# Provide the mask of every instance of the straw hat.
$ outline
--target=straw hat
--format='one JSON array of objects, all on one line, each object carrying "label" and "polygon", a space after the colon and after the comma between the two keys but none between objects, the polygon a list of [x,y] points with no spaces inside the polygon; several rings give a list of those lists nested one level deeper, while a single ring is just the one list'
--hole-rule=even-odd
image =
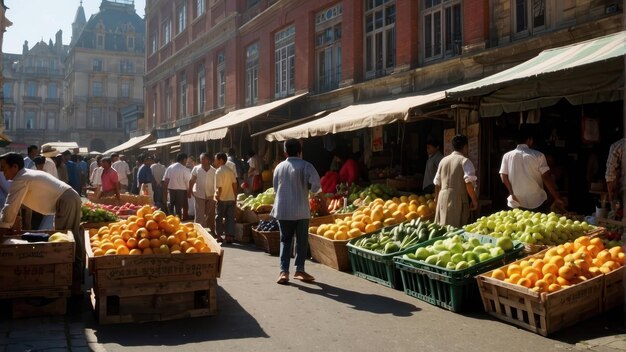
[{"label": "straw hat", "polygon": [[51,157],[49,158],[55,157],[58,153],[59,155],[59,150],[48,145],[44,145],[41,150],[41,155],[45,157]]}]

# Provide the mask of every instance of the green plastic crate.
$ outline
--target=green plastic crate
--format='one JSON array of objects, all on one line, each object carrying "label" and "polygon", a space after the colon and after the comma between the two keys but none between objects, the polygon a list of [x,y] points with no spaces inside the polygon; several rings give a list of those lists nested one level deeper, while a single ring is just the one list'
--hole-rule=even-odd
[{"label": "green plastic crate", "polygon": [[[398,257],[394,258],[395,266],[399,270],[405,293],[431,304],[456,312],[469,309],[480,305],[480,296],[475,276],[499,267],[520,257],[524,247],[522,243],[515,241],[513,250],[463,270],[450,270],[420,261]],[[481,243],[494,243],[498,240],[493,237],[466,233],[462,235],[466,240],[470,237],[477,237]],[[438,239],[434,239],[418,244],[415,249],[433,244]]]},{"label": "green plastic crate", "polygon": [[[400,272],[396,269],[393,258],[416,250],[419,246],[428,241],[414,245],[396,253],[384,254],[354,246],[355,242],[364,237],[370,237],[379,233],[381,230],[376,231],[376,232],[360,236],[349,241],[347,245],[351,266],[355,276],[361,277],[388,287],[402,289],[400,285],[401,281]],[[446,237],[444,236],[434,239],[435,240]]]}]

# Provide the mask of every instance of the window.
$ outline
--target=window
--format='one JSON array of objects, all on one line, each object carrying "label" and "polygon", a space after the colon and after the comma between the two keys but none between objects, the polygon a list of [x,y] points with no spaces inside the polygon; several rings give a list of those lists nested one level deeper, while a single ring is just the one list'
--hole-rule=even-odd
[{"label": "window", "polygon": [[50,99],[56,99],[58,95],[57,94],[57,83],[55,82],[50,82],[47,87],[47,98]]},{"label": "window", "polygon": [[133,67],[134,66],[132,61],[131,60],[123,59],[120,62],[120,72],[123,73],[132,73],[134,72]]},{"label": "window", "polygon": [[201,113],[205,111],[206,95],[206,76],[205,72],[204,65],[201,65],[198,72],[197,89],[197,98],[198,106],[197,113]]},{"label": "window", "polygon": [[216,81],[217,87],[217,107],[222,109],[225,105],[225,86],[226,82],[225,75],[225,57],[223,52],[218,54],[217,63],[217,83]]},{"label": "window", "polygon": [[122,81],[120,84],[120,96],[124,98],[130,98],[130,83],[127,81]]},{"label": "window", "polygon": [[157,33],[156,31],[152,33],[151,38],[151,54],[152,54],[156,53],[158,45],[157,47],[157,43],[158,41],[157,38]]},{"label": "window", "polygon": [[99,34],[96,35],[97,41],[96,45],[98,49],[100,49],[104,48],[104,34],[97,33]]},{"label": "window", "polygon": [[170,88],[168,83],[168,86],[166,90],[165,112],[165,118],[166,122],[168,122],[172,120],[172,91],[171,86]]},{"label": "window", "polygon": [[8,82],[5,82],[3,85],[3,95],[4,99],[12,99],[12,83]]},{"label": "window", "polygon": [[101,59],[93,59],[92,64],[92,68],[93,72],[102,72],[103,70],[103,60]]},{"label": "window", "polygon": [[27,111],[25,115],[26,115],[26,129],[35,129],[36,127],[36,123],[37,113],[34,111]]},{"label": "window", "polygon": [[171,41],[172,27],[172,23],[171,19],[167,19],[162,25],[162,38],[163,40],[162,45],[164,45],[170,42]]},{"label": "window", "polygon": [[118,129],[122,129],[123,127],[123,118],[121,112],[117,112],[116,117],[116,123],[115,127]]},{"label": "window", "polygon": [[284,30],[280,31],[275,34],[275,97],[283,97],[294,92],[295,90],[295,46],[294,42],[295,36],[295,27],[292,25]]},{"label": "window", "polygon": [[185,30],[187,23],[187,14],[186,3],[185,1],[178,9],[178,23],[177,34],[182,32]]},{"label": "window", "polygon": [[180,79],[179,91],[180,97],[180,117],[188,116],[187,115],[187,86],[186,73],[182,73]]},{"label": "window", "polygon": [[93,81],[92,84],[92,96],[97,97],[102,97],[104,92],[103,82],[101,81]]},{"label": "window", "polygon": [[258,98],[258,86],[259,52],[259,47],[258,42],[249,46],[246,50],[246,85],[245,106],[252,106],[257,104]]},{"label": "window", "polygon": [[316,62],[318,82],[317,83],[319,92],[329,91],[337,88],[341,79],[341,41],[342,29],[341,25],[342,3],[323,11],[316,15]]},{"label": "window", "polygon": [[89,112],[87,127],[90,128],[104,128],[102,108],[91,108],[90,107]]},{"label": "window", "polygon": [[13,111],[9,111],[5,110],[3,112],[4,121],[4,125],[6,130],[11,130],[12,125],[13,126],[12,122],[13,118]]},{"label": "window", "polygon": [[134,50],[135,44],[135,37],[130,35],[127,38],[127,46],[128,50]]},{"label": "window", "polygon": [[51,130],[55,130],[56,128],[56,122],[57,118],[56,113],[52,111],[48,111],[47,113],[46,111],[47,129]]},{"label": "window", "polygon": [[196,0],[196,17],[197,17],[205,13],[205,0]]},{"label": "window", "polygon": [[535,32],[545,29],[546,23],[546,0],[514,0],[512,6],[513,16],[512,14],[512,19],[514,30],[514,35],[519,36],[531,35]]},{"label": "window", "polygon": [[38,89],[37,82],[33,81],[28,81],[27,86],[26,95],[29,97],[36,97]]},{"label": "window", "polygon": [[436,59],[458,55],[460,54],[462,42],[462,17],[461,0],[438,1],[432,0],[425,2],[425,7],[423,12],[424,34],[424,56],[425,60]]},{"label": "window", "polygon": [[386,74],[394,69],[396,58],[396,31],[395,27],[396,13],[395,0],[366,0],[365,17],[365,52],[366,78],[378,77]]}]

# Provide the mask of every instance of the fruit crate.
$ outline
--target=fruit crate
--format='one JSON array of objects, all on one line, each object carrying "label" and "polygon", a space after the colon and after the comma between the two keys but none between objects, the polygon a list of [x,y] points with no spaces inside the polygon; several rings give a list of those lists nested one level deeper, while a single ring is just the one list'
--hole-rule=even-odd
[{"label": "fruit crate", "polygon": [[207,253],[154,254],[148,255],[111,255],[94,257],[91,249],[88,230],[85,234],[86,248],[89,270],[93,277],[93,287],[91,295],[92,306],[100,324],[159,321],[200,316],[215,315],[217,311],[216,302],[216,278],[220,278],[223,259],[223,250],[212,236],[197,223],[193,227],[212,251]]},{"label": "fruit crate", "polygon": [[[491,277],[493,271],[489,271],[476,277],[484,309],[487,313],[501,320],[545,336],[602,313],[603,307],[603,296],[605,280],[605,275],[601,275],[561,290],[551,293],[538,293],[519,285],[511,284]],[[518,263],[531,257],[542,258],[546,251],[535,254],[514,262]]]},{"label": "fruit crate", "polygon": [[[451,270],[443,268],[420,261],[398,257],[394,259],[396,267],[400,270],[404,291],[407,295],[415,297],[430,304],[444,308],[454,312],[472,309],[480,304],[480,296],[475,278],[476,275],[500,266],[519,257],[523,249],[523,245],[515,240],[513,250],[470,267],[462,270]],[[462,235],[465,239],[472,237],[478,238],[481,243],[494,243],[498,240],[492,237],[466,233]],[[415,249],[433,244],[437,239],[432,239],[419,244]]]},{"label": "fruit crate", "polygon": [[98,229],[104,226],[106,226],[115,221],[111,221],[109,222],[81,222],[80,226],[84,229],[91,229],[93,228]]},{"label": "fruit crate", "polygon": [[350,260],[347,247],[349,240],[332,240],[325,237],[310,233],[309,234],[309,246],[313,260],[339,271],[348,271],[351,269]]},{"label": "fruit crate", "polygon": [[625,290],[625,286],[624,278],[626,269],[623,266],[615,270],[604,275],[603,298],[602,311],[605,312],[609,311],[625,303],[626,303],[624,294]]},{"label": "fruit crate", "polygon": [[400,285],[401,281],[400,272],[395,267],[393,259],[396,256],[405,254],[415,250],[421,244],[416,244],[401,251],[395,253],[383,254],[355,246],[354,243],[365,236],[369,237],[379,232],[379,230],[352,239],[347,243],[347,247],[352,270],[355,275],[388,287],[401,289]]},{"label": "fruit crate", "polygon": [[280,231],[257,231],[255,227],[252,227],[251,230],[254,234],[253,236],[255,243],[258,247],[263,248],[265,252],[271,255],[279,255],[280,251]]}]

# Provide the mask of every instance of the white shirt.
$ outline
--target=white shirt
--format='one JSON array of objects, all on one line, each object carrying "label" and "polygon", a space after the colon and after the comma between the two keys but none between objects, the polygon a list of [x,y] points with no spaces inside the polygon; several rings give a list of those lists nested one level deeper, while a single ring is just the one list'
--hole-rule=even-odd
[{"label": "white shirt", "polygon": [[231,169],[235,175],[236,178],[240,176],[238,174],[237,172],[237,168],[235,163],[229,160],[228,159],[225,165]]},{"label": "white shirt", "polygon": [[189,169],[185,166],[180,163],[176,162],[168,167],[165,171],[163,178],[163,180],[169,179],[168,189],[173,190],[187,190],[188,188],[189,181],[191,177],[191,173]]},{"label": "white shirt", "polygon": [[164,174],[166,169],[166,167],[160,163],[156,163],[150,166],[153,175],[158,184],[160,185],[163,179]]},{"label": "white shirt", "polygon": [[196,182],[195,182],[192,190],[195,197],[202,199],[209,199],[213,197],[215,192],[215,174],[216,170],[214,167],[210,166],[208,171],[205,171],[202,165],[196,165],[191,172],[191,176],[196,176]]},{"label": "white shirt", "polygon": [[217,169],[215,177],[215,186],[216,190],[221,187],[220,201],[236,201],[236,196],[233,189],[232,184],[236,182],[235,174],[230,168],[223,164],[221,167]]},{"label": "white shirt", "polygon": [[519,144],[516,149],[508,152],[503,156],[501,167],[499,173],[507,175],[511,184],[514,194],[517,198],[521,207],[529,209],[534,209],[538,207],[547,200],[547,195],[543,187],[542,175],[546,172],[550,170],[543,153],[529,148],[526,144]]},{"label": "white shirt", "polygon": [[262,166],[260,158],[259,159],[258,155],[255,155],[250,158],[249,157],[248,163],[250,167],[250,168],[254,168],[254,171],[252,171],[251,176],[260,175]]},{"label": "white shirt", "polygon": [[36,170],[36,166],[33,160],[28,156],[27,155],[24,159],[24,167],[29,169]]},{"label": "white shirt", "polygon": [[21,206],[24,205],[32,210],[45,215],[51,215],[56,213],[56,205],[58,198],[67,190],[72,188],[70,186],[45,172],[37,170],[21,169],[12,180],[8,195],[3,209],[0,213],[0,227],[9,228],[13,225]]},{"label": "white shirt", "polygon": [[[475,175],[475,168],[472,162],[468,158],[464,157],[465,158],[462,164],[463,169],[464,173],[464,179],[465,183],[472,183],[478,179]],[[439,167],[433,181],[436,186],[441,186],[441,177],[439,171]],[[462,156],[462,154],[456,151],[452,152]]]},{"label": "white shirt", "polygon": [[55,162],[51,159],[47,157],[46,156],[44,165],[43,170],[56,178],[58,178],[58,174]]},{"label": "white shirt", "polygon": [[102,166],[98,166],[100,167],[96,167],[92,173],[90,181],[93,186],[99,187],[102,183],[101,178],[103,170],[104,170]]},{"label": "white shirt", "polygon": [[119,183],[123,185],[128,186],[128,174],[130,174],[130,169],[128,165],[125,161],[121,160],[118,160],[111,165],[112,168],[115,169],[118,174],[118,178]]}]

